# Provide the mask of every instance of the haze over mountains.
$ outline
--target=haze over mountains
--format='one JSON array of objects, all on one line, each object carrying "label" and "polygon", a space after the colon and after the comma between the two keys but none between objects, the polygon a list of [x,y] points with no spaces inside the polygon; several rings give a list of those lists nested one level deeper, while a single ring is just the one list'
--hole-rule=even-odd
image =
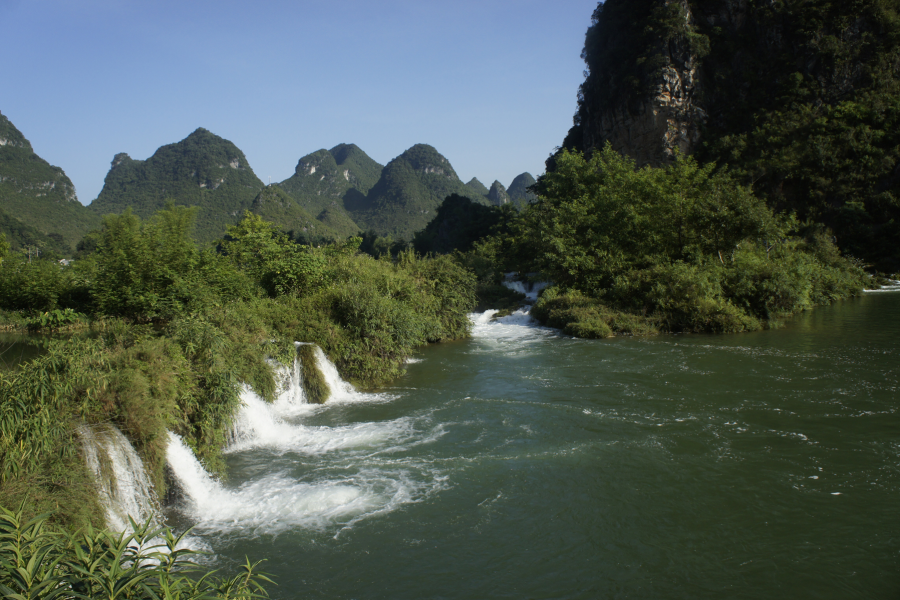
[{"label": "haze over mountains", "polygon": [[146,219],[169,203],[197,207],[195,238],[204,243],[221,239],[227,226],[237,222],[248,209],[308,242],[345,238],[365,230],[407,241],[433,218],[445,197],[457,193],[483,205],[521,204],[530,200],[523,188],[535,180],[528,172],[512,181],[509,192],[497,181],[490,190],[474,178],[464,185],[448,160],[433,147],[417,143],[383,167],[355,144],[340,144],[329,150],[320,149],[301,158],[292,177],[267,187],[254,172],[243,152],[234,144],[201,127],[181,141],[163,146],[145,160],[135,160],[126,153],[115,154],[100,194],[87,208],[77,201],[74,187],[61,168],[52,166],[35,154],[26,138],[4,116],[0,115],[0,226],[15,248],[30,244],[52,249],[59,254],[69,253],[85,233],[99,226],[103,215],[129,210]]}]

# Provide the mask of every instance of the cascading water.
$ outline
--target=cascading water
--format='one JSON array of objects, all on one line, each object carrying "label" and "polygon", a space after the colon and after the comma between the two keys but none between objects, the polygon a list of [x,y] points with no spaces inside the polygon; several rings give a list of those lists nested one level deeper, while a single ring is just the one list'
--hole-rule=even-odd
[{"label": "cascading water", "polygon": [[514,278],[517,274],[515,273],[507,273],[502,284],[507,288],[525,295],[527,302],[532,303],[536,302],[540,291],[550,286],[550,282],[543,281],[539,282],[522,281]]},{"label": "cascading water", "polygon": [[[242,463],[261,461],[259,471],[266,470],[264,476],[246,481],[237,487],[223,485],[208,474],[179,436],[170,432],[167,461],[176,484],[182,493],[182,502],[178,509],[194,523],[198,531],[258,533],[274,533],[299,528],[321,530],[336,526],[345,527],[367,516],[381,513],[420,499],[444,483],[432,472],[423,473],[419,465],[395,460],[391,454],[444,435],[441,426],[422,431],[417,420],[408,417],[392,420],[360,423],[333,427],[304,425],[300,420],[314,417],[332,405],[379,404],[391,398],[385,395],[360,393],[340,378],[334,366],[317,347],[315,359],[332,393],[327,405],[306,404],[302,389],[302,371],[296,363],[290,368],[278,366],[276,375],[282,384],[275,402],[268,404],[247,386],[241,392],[242,406],[235,416],[230,444],[225,452]],[[318,465],[324,459],[325,464],[336,460],[338,466],[333,471]],[[317,457],[317,467],[306,473],[309,457]]]},{"label": "cascading water", "polygon": [[90,425],[83,424],[76,429],[81,440],[85,461],[96,482],[100,501],[106,512],[107,525],[111,530],[121,532],[130,530],[129,516],[137,523],[142,523],[150,519],[157,521],[158,514],[152,485],[148,478],[142,461],[126,437],[114,425]]}]

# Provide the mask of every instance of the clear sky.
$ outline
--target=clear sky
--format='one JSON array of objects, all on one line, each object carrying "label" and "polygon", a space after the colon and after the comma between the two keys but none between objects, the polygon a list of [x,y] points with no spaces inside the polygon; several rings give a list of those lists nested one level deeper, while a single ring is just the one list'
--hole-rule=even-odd
[{"label": "clear sky", "polygon": [[144,0],[0,0],[4,48],[0,56],[0,110],[30,140],[37,154],[63,169],[74,182],[80,200],[87,205],[98,195],[114,154],[125,151],[134,159],[147,159],[161,145],[178,142],[200,126],[237,144],[263,182],[288,179],[302,155],[341,143],[354,143],[383,165],[416,143],[428,143],[448,158],[463,181],[476,177],[488,186],[497,178],[507,187],[515,176],[526,171],[538,176],[548,155],[561,143],[570,125],[584,68],[580,53],[596,0],[363,0],[324,1]]}]

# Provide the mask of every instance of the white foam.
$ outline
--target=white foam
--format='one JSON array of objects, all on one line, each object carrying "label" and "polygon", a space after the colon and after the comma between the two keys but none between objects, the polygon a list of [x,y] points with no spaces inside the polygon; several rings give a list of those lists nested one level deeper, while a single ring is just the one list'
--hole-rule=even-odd
[{"label": "white foam", "polygon": [[891,285],[882,286],[880,289],[864,289],[863,292],[866,293],[877,293],[892,292],[896,292],[900,291],[900,282],[893,282],[893,280]]},{"label": "white foam", "polygon": [[245,387],[241,394],[242,406],[235,418],[232,433],[232,440],[226,452],[233,453],[255,448],[270,448],[281,453],[292,452],[309,455],[320,455],[331,451],[354,448],[374,448],[387,444],[398,445],[414,438],[416,434],[412,420],[407,418],[384,422],[369,422],[338,427],[311,427],[285,420],[297,414],[293,407],[267,403],[250,389]]},{"label": "white foam", "polygon": [[82,444],[85,461],[97,485],[100,502],[105,510],[107,525],[110,530],[118,532],[131,532],[129,517],[139,524],[149,521],[158,524],[158,512],[153,487],[147,475],[142,461],[131,444],[118,428],[108,424],[95,426],[81,425],[75,428]]},{"label": "white foam", "polygon": [[[502,282],[502,285],[512,290],[525,295],[527,301],[532,303],[536,302],[540,291],[550,286],[551,282],[531,282],[508,279]],[[508,273],[506,277],[510,277]]]},{"label": "white foam", "polygon": [[470,314],[469,317],[473,324],[472,337],[478,340],[492,341],[500,343],[526,343],[539,341],[549,336],[557,335],[556,330],[540,326],[538,322],[530,316],[528,309],[520,309],[508,316],[493,318],[498,311],[490,310],[480,314],[476,313]]},{"label": "white foam", "polygon": [[354,471],[348,468],[341,469],[341,475],[306,481],[296,479],[283,472],[275,472],[232,489],[227,489],[208,475],[178,435],[169,433],[168,462],[184,496],[182,511],[196,521],[196,530],[224,533],[239,531],[241,535],[275,534],[297,528],[320,530],[350,526],[363,518],[395,509],[404,504],[421,500],[434,490],[444,487],[444,479],[436,474],[426,472],[414,465],[369,464]]}]

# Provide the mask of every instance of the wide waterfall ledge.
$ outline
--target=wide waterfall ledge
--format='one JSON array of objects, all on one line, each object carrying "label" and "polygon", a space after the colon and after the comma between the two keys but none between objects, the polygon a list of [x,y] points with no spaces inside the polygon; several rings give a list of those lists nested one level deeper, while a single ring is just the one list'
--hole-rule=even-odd
[{"label": "wide waterfall ledge", "polygon": [[[383,438],[397,435],[397,431],[367,431],[365,427],[334,434],[290,423],[286,419],[314,410],[325,398],[331,403],[348,403],[377,400],[379,395],[360,393],[340,377],[335,366],[317,345],[296,342],[297,354],[291,366],[273,363],[277,387],[276,401],[268,404],[248,386],[242,387],[240,408],[234,416],[232,429],[225,452],[233,452],[252,447],[278,447],[315,455],[338,445],[369,444]],[[107,527],[112,531],[127,532],[131,530],[130,519],[139,524],[149,521],[156,526],[164,522],[160,500],[142,459],[124,433],[112,424],[81,424],[76,429],[85,462],[94,480],[100,504],[104,510]],[[170,430],[167,440],[166,461],[170,483],[189,514],[209,513],[216,504],[221,506],[228,496],[218,481],[208,473],[182,438]]]}]

